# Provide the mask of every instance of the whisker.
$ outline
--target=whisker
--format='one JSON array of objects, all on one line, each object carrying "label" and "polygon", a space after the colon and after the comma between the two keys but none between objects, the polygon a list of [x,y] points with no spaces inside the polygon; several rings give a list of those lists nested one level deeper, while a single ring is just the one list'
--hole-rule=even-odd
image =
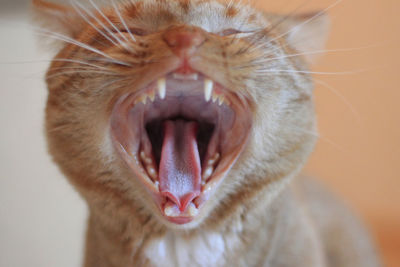
[{"label": "whisker", "polygon": [[290,129],[292,130],[301,132],[315,137],[322,141],[323,141],[331,145],[337,149],[343,152],[346,152],[346,149],[345,149],[341,146],[332,140],[322,135],[316,131],[309,131],[302,128],[296,127],[291,127]]},{"label": "whisker", "polygon": [[[93,1],[94,0],[89,0],[90,3],[98,12],[108,23],[108,24],[114,28],[123,39],[125,39],[126,42],[130,42],[128,40],[120,31],[115,25],[115,24],[111,22],[109,18],[106,16],[105,15],[102,11]],[[124,42],[120,39],[119,39],[117,35],[116,35],[106,27],[107,32],[113,36],[122,46],[125,46]]]},{"label": "whisker", "polygon": [[93,47],[81,42],[64,35],[54,32],[39,28],[33,27],[37,31],[36,34],[44,36],[58,40],[71,44],[72,44],[85,49],[92,52],[100,55],[108,59],[112,60],[113,63],[122,65],[126,66],[130,66],[130,65],[126,63],[116,59]]},{"label": "whisker", "polygon": [[354,107],[343,94],[342,94],[337,90],[327,83],[321,80],[314,78],[315,83],[323,86],[329,90],[334,94],[348,107],[350,111],[356,119],[359,124],[361,122],[361,118],[358,112]]},{"label": "whisker", "polygon": [[92,13],[81,4],[75,0],[69,0],[71,4],[73,7],[83,19],[99,33],[114,45],[118,46],[118,44],[106,34],[102,31],[95,25],[91,22],[89,18],[82,12],[84,12],[89,16],[95,19],[103,28],[107,30],[104,24],[97,19]]},{"label": "whisker", "polygon": [[286,32],[274,38],[269,42],[271,42],[275,41],[287,35],[297,28],[298,27],[302,26],[309,23],[320,16],[321,15],[325,12],[329,10],[337,5],[343,1],[344,0],[338,0],[321,11],[318,12],[314,15],[301,23],[294,26]]},{"label": "whisker", "polygon": [[368,71],[367,69],[351,71],[333,72],[323,72],[311,71],[293,70],[276,70],[272,69],[270,70],[257,70],[254,72],[261,73],[291,73],[310,74],[329,75],[349,75],[361,73]]},{"label": "whisker", "polygon": [[114,0],[111,0],[113,7],[119,18],[125,29],[126,29],[130,36],[133,41],[136,42],[136,40],[126,23],[121,14]]},{"label": "whisker", "polygon": [[71,74],[103,74],[111,76],[119,76],[119,74],[113,72],[95,71],[91,71],[87,70],[89,71],[68,71],[62,72],[47,76],[46,79],[51,79],[59,76]]},{"label": "whisker", "polygon": [[[309,23],[320,16],[321,15],[325,12],[331,9],[341,3],[344,0],[337,0],[326,8],[318,12],[314,15],[308,19],[296,25],[291,28],[286,32],[279,35],[273,38],[266,43],[261,45],[267,45],[271,44],[275,41],[289,34],[298,27]],[[278,24],[280,24],[286,20],[289,16],[285,16],[285,19],[278,22]],[[252,42],[248,48],[248,49],[252,48],[255,42]],[[276,27],[277,26],[273,25],[272,28]],[[259,31],[261,32],[265,30],[265,29],[261,30]],[[300,7],[298,7],[294,10],[296,10]],[[261,36],[261,39],[263,37],[265,36]],[[290,12],[293,13],[295,12]],[[259,39],[256,40],[259,40],[260,38]]]},{"label": "whisker", "polygon": [[333,49],[318,50],[307,52],[301,53],[289,54],[284,56],[272,58],[268,58],[264,60],[260,59],[260,60],[255,61],[255,63],[264,63],[269,62],[274,60],[278,60],[288,58],[306,55],[323,54],[327,53],[344,52],[350,52],[365,49],[366,49],[376,46],[374,45],[369,45],[371,46],[367,46],[355,48],[351,48]]}]

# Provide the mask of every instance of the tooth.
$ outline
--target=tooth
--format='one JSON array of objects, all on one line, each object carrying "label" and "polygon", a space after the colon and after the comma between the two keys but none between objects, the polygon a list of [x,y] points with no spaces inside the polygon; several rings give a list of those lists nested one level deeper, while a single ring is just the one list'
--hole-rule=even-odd
[{"label": "tooth", "polygon": [[192,202],[188,208],[188,212],[191,217],[194,217],[198,215],[199,211]]},{"label": "tooth", "polygon": [[157,173],[154,167],[153,167],[149,165],[148,167],[147,165],[147,172],[151,178],[156,179],[157,177]]},{"label": "tooth", "polygon": [[160,98],[163,99],[165,98],[166,94],[166,79],[164,78],[160,78],[157,82],[158,93]]},{"label": "tooth", "polygon": [[207,180],[212,174],[213,172],[213,168],[212,166],[208,166],[204,172],[203,175],[203,180]]},{"label": "tooth", "polygon": [[143,161],[148,165],[152,163],[152,159],[150,157],[146,156],[145,152],[143,151],[141,151],[140,156],[142,160]]},{"label": "tooth", "polygon": [[209,79],[206,79],[204,82],[204,87],[205,99],[207,102],[210,101],[213,90],[213,81]]},{"label": "tooth", "polygon": [[144,104],[146,104],[147,100],[147,95],[145,94],[141,97],[140,101]]},{"label": "tooth", "polygon": [[221,106],[224,102],[224,96],[222,95],[218,97],[218,104]]},{"label": "tooth", "polygon": [[215,103],[217,100],[218,99],[218,95],[216,93],[212,92],[212,101]]},{"label": "tooth", "polygon": [[180,215],[180,214],[177,207],[175,205],[171,204],[166,204],[165,209],[164,207],[164,212],[166,216],[171,217],[176,217]]},{"label": "tooth", "polygon": [[218,160],[220,156],[220,155],[221,154],[217,153],[210,159],[209,158],[208,165],[210,166],[215,164]]},{"label": "tooth", "polygon": [[155,91],[153,90],[151,90],[148,95],[150,100],[152,101],[150,102],[154,102],[155,98]]}]

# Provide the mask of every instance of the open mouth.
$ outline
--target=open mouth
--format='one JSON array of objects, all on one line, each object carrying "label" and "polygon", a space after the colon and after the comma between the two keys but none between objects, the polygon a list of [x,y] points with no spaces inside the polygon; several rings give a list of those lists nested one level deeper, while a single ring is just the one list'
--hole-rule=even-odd
[{"label": "open mouth", "polygon": [[114,108],[111,121],[111,130],[115,145],[120,154],[130,168],[145,186],[153,197],[162,215],[171,222],[178,224],[183,224],[192,221],[199,213],[203,205],[219,185],[238,157],[245,146],[251,127],[251,115],[248,105],[232,91],[227,89],[200,73],[181,74],[176,72],[172,72],[164,77],[150,83],[144,88],[136,92],[121,97]]}]

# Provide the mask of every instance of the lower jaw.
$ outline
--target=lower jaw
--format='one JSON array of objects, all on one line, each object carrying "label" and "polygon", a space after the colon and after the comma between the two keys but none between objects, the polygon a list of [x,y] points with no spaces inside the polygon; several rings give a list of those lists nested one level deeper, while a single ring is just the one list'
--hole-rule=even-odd
[{"label": "lower jaw", "polygon": [[191,217],[165,217],[169,222],[179,225],[184,225],[189,223],[193,221],[195,219]]}]

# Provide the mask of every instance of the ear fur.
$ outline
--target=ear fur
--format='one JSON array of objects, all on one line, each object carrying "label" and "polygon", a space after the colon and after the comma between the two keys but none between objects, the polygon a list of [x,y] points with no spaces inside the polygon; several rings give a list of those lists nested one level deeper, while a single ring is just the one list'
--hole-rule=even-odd
[{"label": "ear fur", "polygon": [[[312,54],[313,51],[319,51],[324,49],[329,34],[330,22],[328,15],[323,12],[314,12],[312,13],[302,14],[289,17],[290,18],[282,18],[282,16],[272,16],[272,22],[280,24],[278,27],[281,34],[286,34],[285,36],[290,46],[300,53],[305,53],[304,57],[308,63],[314,63],[320,53],[316,54]],[[271,18],[269,15],[268,18]]]},{"label": "ear fur", "polygon": [[34,19],[41,27],[47,30],[61,34],[68,37],[73,38],[81,31],[84,25],[84,21],[74,9],[63,5],[49,2],[42,0],[32,0],[33,11]]}]

